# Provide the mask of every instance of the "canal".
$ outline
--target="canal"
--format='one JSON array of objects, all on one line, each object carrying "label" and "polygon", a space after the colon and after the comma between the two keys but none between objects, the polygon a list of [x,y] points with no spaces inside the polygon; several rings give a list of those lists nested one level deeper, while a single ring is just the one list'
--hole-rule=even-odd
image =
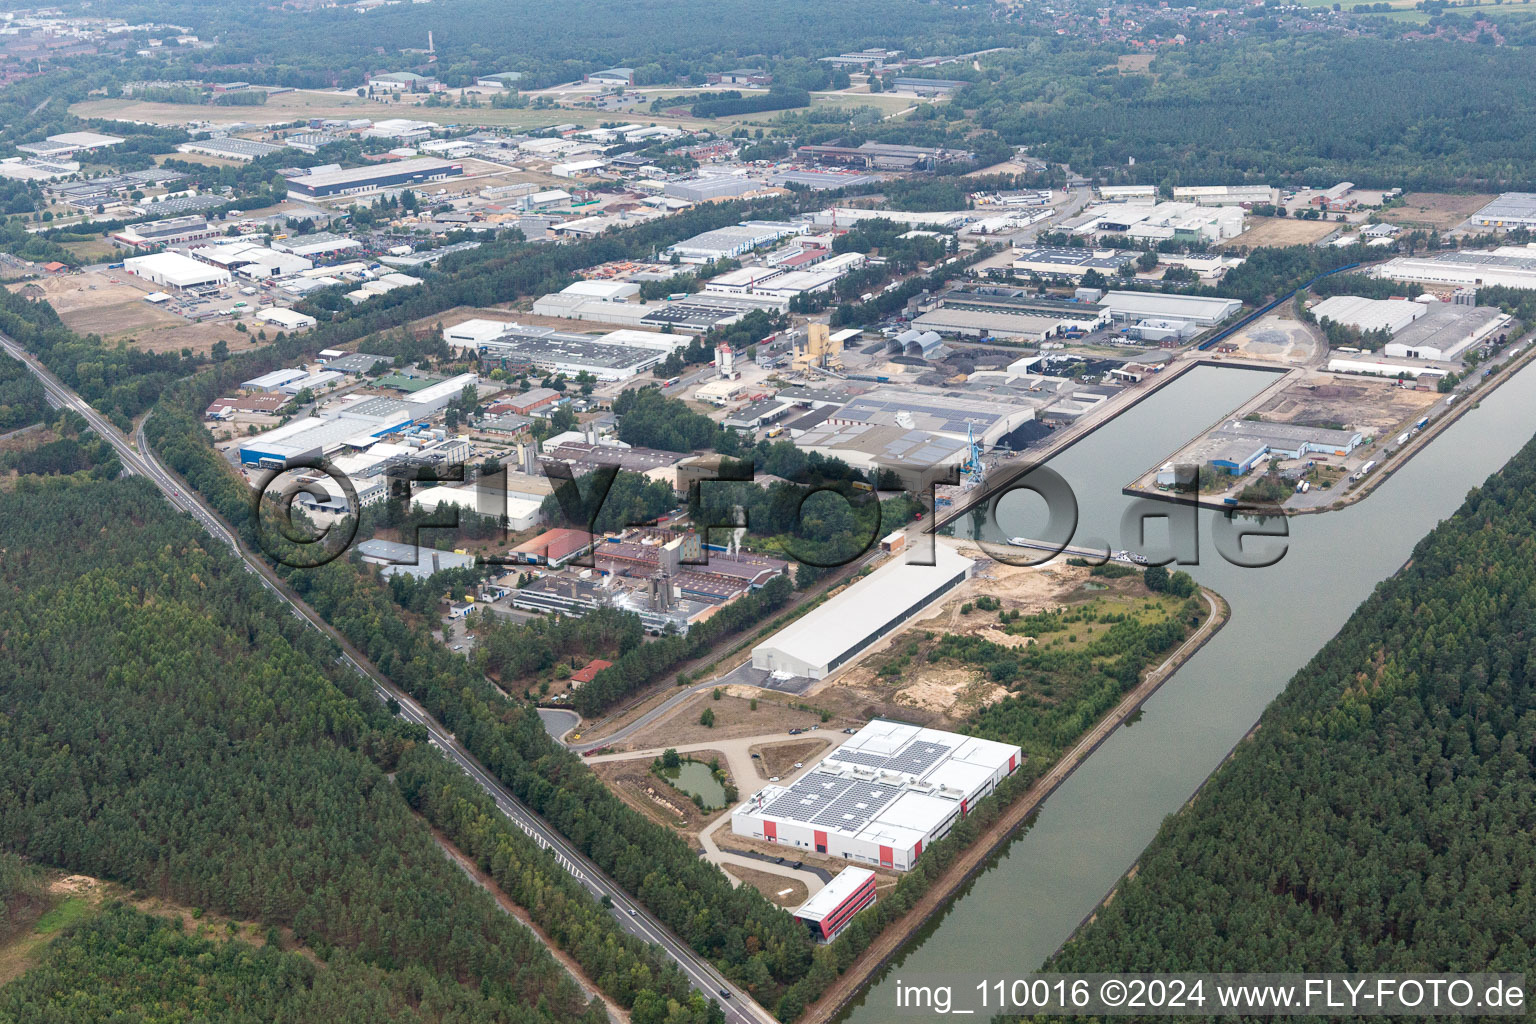
[{"label": "canal", "polygon": [[[892,1019],[890,978],[897,972],[1016,975],[1034,970],[1057,949],[1139,856],[1165,817],[1178,810],[1295,674],[1333,635],[1373,588],[1402,565],[1419,539],[1460,505],[1467,491],[1503,465],[1536,432],[1536,371],[1527,368],[1486,398],[1362,502],[1336,512],[1292,518],[1285,557],[1268,568],[1244,569],[1225,562],[1212,542],[1211,511],[1198,512],[1200,564],[1182,567],[1231,603],[1230,622],[1147,702],[1142,714],[1115,732],[1045,803],[1037,815],[842,1015],[851,1024],[884,1024]],[[1100,541],[1113,548],[1138,546],[1120,533],[1121,518],[1132,501],[1120,488],[1274,380],[1269,373],[1201,366],[1054,458],[1047,464],[1068,481],[1079,503],[1079,527],[1073,542]],[[1028,492],[1016,492],[999,502],[997,521],[983,527],[983,538],[1045,537],[1044,501]]]}]

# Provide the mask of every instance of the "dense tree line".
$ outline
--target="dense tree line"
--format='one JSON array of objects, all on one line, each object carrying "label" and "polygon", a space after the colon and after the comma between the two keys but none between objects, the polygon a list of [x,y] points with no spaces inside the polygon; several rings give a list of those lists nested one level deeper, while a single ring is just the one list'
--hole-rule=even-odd
[{"label": "dense tree line", "polygon": [[42,384],[22,363],[0,352],[0,434],[43,421],[48,417],[49,409]]},{"label": "dense tree line", "polygon": [[[99,1024],[106,1021],[176,1024],[219,1021],[223,1024],[264,1024],[275,1021],[325,1021],[334,1024],[482,1024],[548,1020],[538,1005],[513,1005],[413,966],[390,971],[338,950],[327,963],[315,963],[300,952],[285,952],[271,939],[263,945],[187,934],[180,919],[149,916],[116,902],[50,944],[41,964],[0,989],[0,1024]],[[598,1003],[582,1022],[595,1024],[608,1018]]]},{"label": "dense tree line", "polygon": [[[541,505],[544,521],[599,533],[615,531],[627,526],[653,522],[676,505],[676,495],[671,485],[663,481],[649,479],[642,474],[621,470],[611,474],[612,479],[600,505],[592,507],[610,473],[600,470],[577,479],[555,481],[555,492],[545,498]],[[585,509],[588,515],[585,521],[572,521],[566,514],[566,506]],[[577,488],[574,496],[566,489]],[[696,415],[683,408],[684,415]],[[632,390],[624,394],[637,394]]]},{"label": "dense tree line", "polygon": [[573,876],[551,866],[543,852],[531,851],[524,835],[497,809],[489,796],[439,757],[417,749],[402,760],[397,781],[412,804],[487,872],[510,898],[525,907],[556,944],[573,955],[596,984],[630,1012],[634,1024],[723,1024],[724,1017],[715,1001],[693,991],[679,968],[658,948],[617,928],[612,912],[599,905]]},{"label": "dense tree line", "polygon": [[744,96],[739,92],[730,92],[714,95],[709,94],[692,104],[690,111],[695,117],[711,118],[791,109],[811,106],[811,96],[805,89],[780,87],[776,84],[765,93],[756,93]]},{"label": "dense tree line", "polygon": [[641,646],[643,629],[635,613],[613,608],[599,608],[582,617],[548,616],[523,622],[487,615],[480,620],[476,658],[483,669],[508,683],[548,670],[562,661],[573,657],[615,659]]},{"label": "dense tree line", "polygon": [[1166,820],[1135,874],[1047,969],[1066,971],[1163,970],[1409,972],[1428,970],[1523,971],[1536,955],[1536,850],[1530,842],[1536,811],[1536,697],[1529,630],[1536,607],[1536,579],[1528,554],[1536,540],[1536,444],[1530,444],[1470,494],[1458,512],[1420,540],[1405,568],[1379,586],[1264,713],[1258,727],[1208,781],[1200,797]]},{"label": "dense tree line", "polygon": [[0,751],[0,845],[36,860],[127,884],[182,903],[286,928],[323,958],[339,951],[435,993],[445,1020],[575,1021],[587,1012],[580,992],[533,935],[501,911],[447,860],[383,773],[421,737],[389,716],[361,678],[339,669],[331,646],[280,610],[228,552],[210,543],[189,518],[175,516],[150,484],[136,480],[0,496],[0,646]]}]

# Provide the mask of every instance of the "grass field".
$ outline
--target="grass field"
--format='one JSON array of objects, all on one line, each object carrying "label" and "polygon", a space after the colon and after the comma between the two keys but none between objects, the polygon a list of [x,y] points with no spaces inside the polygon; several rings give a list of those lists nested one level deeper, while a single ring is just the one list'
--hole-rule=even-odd
[{"label": "grass field", "polygon": [[670,118],[643,112],[623,116],[614,112],[556,107],[545,109],[497,109],[486,105],[478,107],[435,107],[409,101],[379,102],[348,93],[299,90],[272,96],[267,104],[257,108],[155,103],[127,100],[90,100],[72,105],[71,112],[81,117],[134,120],[166,125],[180,125],[192,121],[231,123],[259,118],[263,121],[297,120],[318,117],[367,117],[377,120],[398,116],[445,125],[498,126],[524,129],[539,128],[562,123],[593,125],[627,117],[636,121],[673,124],[682,127],[698,127],[708,122],[687,118]]}]

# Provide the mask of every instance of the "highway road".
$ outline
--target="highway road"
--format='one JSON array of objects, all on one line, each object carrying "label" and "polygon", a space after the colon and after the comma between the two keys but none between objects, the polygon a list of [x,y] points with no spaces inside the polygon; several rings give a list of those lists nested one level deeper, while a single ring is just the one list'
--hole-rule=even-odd
[{"label": "highway road", "polygon": [[371,681],[381,701],[396,700],[402,717],[428,731],[429,741],[493,799],[498,809],[542,847],[596,898],[609,897],[621,928],[663,949],[701,993],[720,1002],[728,1020],[736,1024],[773,1024],[773,1016],[693,951],[583,855],[569,841],[524,804],[458,743],[457,739],[410,697],[381,674],[314,610],[291,593],[261,556],[246,549],[225,523],[152,455],[141,423],[135,434],[137,448],[111,423],[10,338],[0,334],[0,347],[27,366],[57,405],[76,411],[117,453],[126,474],[144,476],[156,485],[177,510],[190,514],[215,538],[230,547],[273,595],[288,606],[294,615],[331,638],[341,648],[340,660]]}]

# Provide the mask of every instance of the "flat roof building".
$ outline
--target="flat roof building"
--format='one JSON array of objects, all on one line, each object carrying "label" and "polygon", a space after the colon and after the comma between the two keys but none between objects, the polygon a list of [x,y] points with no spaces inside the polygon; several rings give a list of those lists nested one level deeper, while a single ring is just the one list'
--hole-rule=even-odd
[{"label": "flat roof building", "polygon": [[[1019,746],[877,718],[826,756],[812,771],[786,786],[770,785],[732,810],[732,831],[737,835],[893,870],[910,870],[925,847],[942,838],[1023,761]],[[834,890],[826,902],[841,906],[847,884]]]},{"label": "flat roof building", "polygon": [[1472,215],[1469,222],[1479,226],[1507,230],[1522,227],[1529,229],[1536,228],[1536,193],[1518,192],[1509,192],[1501,195]]},{"label": "flat roof building", "polygon": [[1121,266],[1133,263],[1140,253],[1130,250],[1072,248],[1064,247],[1038,247],[1016,251],[1012,267],[1015,272],[1038,274],[1045,277],[1080,278],[1092,269],[1107,277],[1113,276]]},{"label": "flat roof building", "polygon": [[792,223],[750,222],[707,231],[674,244],[667,251],[685,262],[710,262],[725,258],[734,258],[759,246],[802,233],[803,227]]},{"label": "flat roof building", "polygon": [[498,336],[473,345],[479,352],[482,365],[509,371],[532,369],[572,376],[585,371],[602,381],[626,380],[661,362],[668,354],[660,348],[635,346],[591,336],[559,331],[551,328],[531,327],[509,324]]},{"label": "flat roof building", "polygon": [[232,276],[228,271],[175,252],[163,252],[127,258],[124,262],[124,270],[164,288],[180,290],[193,288],[226,286],[232,282]]},{"label": "flat roof building", "polygon": [[1503,246],[1487,251],[1464,250],[1439,253],[1434,255],[1398,257],[1370,270],[1373,277],[1443,286],[1462,287],[1477,287],[1483,285],[1502,285],[1515,288],[1536,289],[1536,245]]},{"label": "flat roof building", "polygon": [[1108,291],[1099,304],[1114,322],[1135,322],[1146,319],[1177,319],[1208,326],[1220,323],[1236,313],[1242,306],[1241,300],[1225,298],[1133,291]]},{"label": "flat roof building", "polygon": [[1425,304],[1404,299],[1390,300],[1371,299],[1359,296],[1335,295],[1322,300],[1311,307],[1311,313],[1320,321],[1327,320],[1365,332],[1384,330],[1393,336],[1429,311]]},{"label": "flat roof building", "polygon": [[845,868],[824,887],[792,913],[795,918],[807,925],[817,942],[830,942],[850,922],[856,914],[874,903],[876,898],[876,873],[867,869],[849,866]]},{"label": "flat roof building", "polygon": [[1411,304],[1425,306],[1426,312],[1412,323],[1394,334],[1393,340],[1383,347],[1383,355],[1390,357],[1449,362],[1459,360],[1468,349],[1488,339],[1512,320],[1500,310],[1493,307],[1441,303],[1437,302],[1426,304],[1416,302]]},{"label": "flat roof building", "polygon": [[843,665],[970,576],[974,563],[938,540],[934,546],[935,565],[918,565],[896,558],[752,649],[752,666],[757,669],[788,676],[821,679]]},{"label": "flat roof building", "polygon": [[357,194],[388,188],[439,180],[463,174],[462,165],[431,157],[422,157],[347,169],[319,171],[286,179],[290,195],[312,198]]}]

